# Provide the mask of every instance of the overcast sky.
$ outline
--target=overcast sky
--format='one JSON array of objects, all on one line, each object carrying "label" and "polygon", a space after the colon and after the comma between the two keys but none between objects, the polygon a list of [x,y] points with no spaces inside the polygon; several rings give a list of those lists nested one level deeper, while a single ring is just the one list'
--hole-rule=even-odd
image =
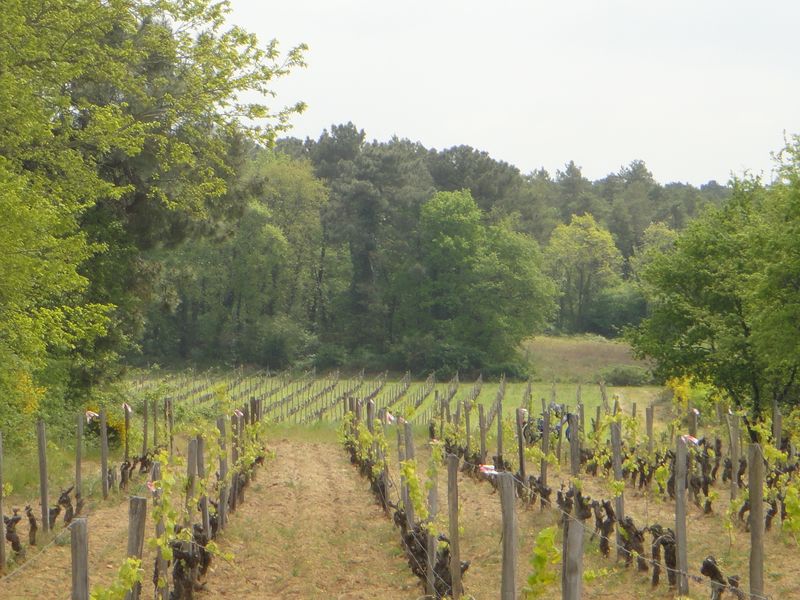
[{"label": "overcast sky", "polygon": [[635,159],[644,160],[658,181],[723,182],[747,169],[771,177],[771,152],[781,149],[785,134],[800,133],[800,49],[796,44],[800,10],[798,1],[682,0],[528,0],[370,0],[231,0],[234,10],[231,20],[265,39],[277,38],[285,50],[301,42],[308,43],[307,68],[294,73],[276,86],[282,105],[305,100],[308,112],[294,119],[293,136],[317,138],[324,128],[350,121],[366,131],[368,139],[388,140],[393,134],[439,149],[466,144],[517,166],[526,173],[543,166],[552,173],[573,159],[590,179],[600,178]]}]

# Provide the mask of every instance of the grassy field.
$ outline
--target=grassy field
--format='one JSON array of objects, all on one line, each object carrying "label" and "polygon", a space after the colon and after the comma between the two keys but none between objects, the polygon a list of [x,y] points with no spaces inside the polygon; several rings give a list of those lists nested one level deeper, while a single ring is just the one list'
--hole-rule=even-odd
[{"label": "grassy field", "polygon": [[625,342],[606,339],[598,336],[585,336],[563,337],[539,336],[523,342],[523,352],[533,368],[536,380],[545,382],[596,383],[603,371],[616,367],[635,367],[646,368],[647,364],[634,358],[630,346]]}]

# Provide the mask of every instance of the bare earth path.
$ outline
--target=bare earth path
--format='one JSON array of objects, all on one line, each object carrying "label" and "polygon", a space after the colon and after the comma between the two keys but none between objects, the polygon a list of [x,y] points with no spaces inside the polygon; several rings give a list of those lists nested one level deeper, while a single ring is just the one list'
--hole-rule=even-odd
[{"label": "bare earth path", "polygon": [[332,599],[345,600],[368,599],[415,599],[423,594],[399,550],[399,534],[374,502],[367,483],[348,462],[345,454],[337,443],[273,439],[267,445],[277,453],[275,459],[267,462],[247,491],[244,505],[232,516],[230,525],[220,540],[221,550],[234,552],[236,558],[231,564],[217,559],[208,580],[207,592],[199,597],[250,599]]}]

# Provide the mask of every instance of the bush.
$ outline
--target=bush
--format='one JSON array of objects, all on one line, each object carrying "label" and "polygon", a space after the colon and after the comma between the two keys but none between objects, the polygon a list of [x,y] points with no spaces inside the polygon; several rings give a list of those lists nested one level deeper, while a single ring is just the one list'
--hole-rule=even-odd
[{"label": "bush", "polygon": [[615,386],[641,386],[655,383],[652,374],[648,369],[633,365],[619,365],[602,369],[597,375],[597,379],[605,381],[608,385]]}]

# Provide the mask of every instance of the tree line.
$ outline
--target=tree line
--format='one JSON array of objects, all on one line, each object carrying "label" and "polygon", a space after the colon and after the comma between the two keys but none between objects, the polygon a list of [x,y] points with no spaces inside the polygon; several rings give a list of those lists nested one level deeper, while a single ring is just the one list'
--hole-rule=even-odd
[{"label": "tree line", "polygon": [[235,170],[227,192],[244,211],[230,228],[195,238],[161,255],[160,301],[150,304],[142,345],[145,357],[161,360],[241,361],[281,367],[308,356],[320,368],[352,363],[371,368],[454,369],[514,373],[525,369],[516,353],[520,340],[537,331],[592,332],[613,336],[645,315],[645,300],[635,281],[636,268],[706,206],[720,204],[730,190],[713,182],[699,188],[684,184],[659,185],[640,160],[601,180],[590,182],[573,162],[553,176],[543,170],[525,176],[513,166],[465,145],[437,151],[402,138],[369,142],[364,131],[349,123],[330,127],[316,139],[281,138],[273,150],[252,146]]}]

